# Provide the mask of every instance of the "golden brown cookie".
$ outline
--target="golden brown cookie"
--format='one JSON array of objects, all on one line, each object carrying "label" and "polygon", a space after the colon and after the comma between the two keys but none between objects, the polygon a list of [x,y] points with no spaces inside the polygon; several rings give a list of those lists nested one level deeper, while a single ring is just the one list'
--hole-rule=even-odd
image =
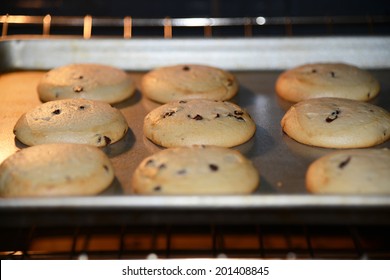
[{"label": "golden brown cookie", "polygon": [[163,105],[153,110],[145,117],[143,130],[146,137],[156,144],[165,147],[190,146],[191,145],[213,145],[227,147],[239,145],[249,140],[254,134],[256,129],[256,125],[247,112],[237,105],[226,101],[216,101],[205,99],[194,99],[171,102]]},{"label": "golden brown cookie", "polygon": [[141,89],[143,94],[150,99],[161,103],[165,103],[173,101],[193,99],[209,99],[222,101],[231,99],[238,92],[238,83],[234,75],[227,71],[214,67],[203,65],[186,64],[188,65],[180,65],[168,66],[155,69],[144,75],[141,82]]},{"label": "golden brown cookie", "polygon": [[237,151],[227,148],[212,146],[191,146],[165,149],[143,160],[134,173],[132,180],[132,184],[134,192],[139,194],[166,195],[182,195],[229,194],[248,194],[254,191],[258,187],[259,181],[259,174],[257,170],[250,161]]},{"label": "golden brown cookie", "polygon": [[126,133],[128,129],[128,125],[125,118],[119,110],[104,102],[90,100],[76,99],[65,99],[63,100],[51,101],[42,104],[21,116],[14,127],[14,133],[19,141],[29,146],[48,143],[75,143],[88,144],[100,147],[119,141]]},{"label": "golden brown cookie", "polygon": [[276,92],[282,98],[292,102],[297,102],[311,98],[330,97],[343,98],[364,101],[372,99],[380,92],[380,85],[377,79],[369,72],[352,65],[341,63],[314,63],[299,66],[283,72],[278,78],[276,82]]},{"label": "golden brown cookie", "polygon": [[45,74],[40,81],[37,88],[40,99],[44,102],[62,99],[77,98],[103,101],[111,104],[120,102],[132,96],[135,91],[135,85],[126,72],[112,66],[97,64],[71,64],[53,69]]},{"label": "golden brown cookie", "polygon": [[390,150],[386,149],[353,149],[333,152],[318,159],[309,166],[306,176],[306,186],[309,192],[323,194],[390,194]]},{"label": "golden brown cookie", "polygon": [[387,141],[390,137],[390,113],[380,107],[364,102],[346,99],[336,98],[318,98],[302,101],[292,106],[286,113],[281,121],[281,125],[285,133],[298,142],[309,145],[328,148],[360,148],[373,146]]},{"label": "golden brown cookie", "polygon": [[47,197],[56,196],[70,196],[93,195],[100,193],[110,185],[114,178],[114,171],[111,163],[108,157],[99,149],[93,146],[78,144],[45,144],[23,149],[18,151],[6,159],[0,166],[0,196],[7,197],[28,197],[43,196]]}]

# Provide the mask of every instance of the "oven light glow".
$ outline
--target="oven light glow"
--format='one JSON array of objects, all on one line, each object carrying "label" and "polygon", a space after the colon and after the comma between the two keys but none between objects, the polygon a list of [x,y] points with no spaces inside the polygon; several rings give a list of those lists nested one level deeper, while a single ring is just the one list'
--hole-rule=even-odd
[{"label": "oven light glow", "polygon": [[266,19],[263,17],[257,17],[256,19],[256,23],[259,25],[264,25],[266,23]]},{"label": "oven light glow", "polygon": [[192,27],[201,26],[205,26],[212,25],[212,19],[206,18],[176,18],[173,25],[184,26]]}]

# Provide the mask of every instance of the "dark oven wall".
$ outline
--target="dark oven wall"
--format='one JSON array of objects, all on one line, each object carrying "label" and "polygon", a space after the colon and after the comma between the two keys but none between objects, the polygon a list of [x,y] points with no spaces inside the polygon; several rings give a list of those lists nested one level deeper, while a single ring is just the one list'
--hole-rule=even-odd
[{"label": "dark oven wall", "polygon": [[186,0],[188,1],[176,0],[161,1],[151,0],[136,1],[112,0],[88,0],[84,1],[76,0],[4,0],[0,6],[0,10],[4,14],[19,14],[40,15],[44,14],[65,15],[80,15],[90,14],[96,16],[111,16],[118,17],[130,15],[136,17],[227,17],[256,16],[260,15],[269,16],[319,16],[342,15],[389,15],[390,7],[388,1],[384,0],[368,1],[358,0],[354,1],[322,0],[315,1],[309,0],[206,0]]}]

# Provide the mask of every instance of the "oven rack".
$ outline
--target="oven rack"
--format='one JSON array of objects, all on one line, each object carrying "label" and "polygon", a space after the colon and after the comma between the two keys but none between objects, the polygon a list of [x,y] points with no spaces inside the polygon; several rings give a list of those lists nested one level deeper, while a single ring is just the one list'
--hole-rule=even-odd
[{"label": "oven rack", "polygon": [[208,225],[185,227],[187,226],[169,225],[134,227],[129,226],[89,227],[37,227],[10,229],[5,233],[8,237],[0,240],[0,259],[141,259],[214,258],[311,259],[390,259],[389,226],[311,225],[255,225],[251,224],[238,227],[227,225]]},{"label": "oven rack", "polygon": [[[60,35],[77,35],[87,39],[93,36],[115,36],[129,39],[135,36],[151,35],[167,38],[177,37],[176,31],[186,29],[183,35],[194,37],[198,36],[205,37],[236,35],[242,37],[249,37],[269,35],[312,35],[316,34],[329,35],[350,33],[351,34],[389,34],[390,16],[386,15],[336,16],[327,16],[317,17],[311,16],[301,17],[268,17],[264,16],[252,17],[219,18],[215,17],[180,18],[134,18],[128,15],[122,18],[116,17],[95,17],[91,15],[79,16],[53,16],[49,14],[44,16],[28,15],[6,15],[0,16],[0,21],[2,25],[1,38],[5,38],[11,35],[20,34],[39,35],[46,37],[56,34],[56,28]],[[218,28],[237,28],[232,32],[223,32]],[[200,28],[200,32],[187,32],[195,28]],[[157,28],[157,32],[150,32],[151,28]],[[75,28],[73,31],[65,28]],[[140,34],[137,29],[141,30]]]}]

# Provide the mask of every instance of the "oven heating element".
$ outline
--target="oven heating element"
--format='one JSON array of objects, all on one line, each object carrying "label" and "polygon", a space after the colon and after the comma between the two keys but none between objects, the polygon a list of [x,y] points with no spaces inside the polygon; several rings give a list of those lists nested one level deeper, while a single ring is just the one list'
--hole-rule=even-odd
[{"label": "oven heating element", "polygon": [[109,227],[35,227],[3,231],[0,246],[0,259],[134,259],[157,258],[161,259],[178,258],[224,258],[301,259],[386,259],[390,258],[389,226],[370,226],[284,225],[242,225],[238,226],[224,225],[181,226],[175,225],[152,226],[125,226]]}]

